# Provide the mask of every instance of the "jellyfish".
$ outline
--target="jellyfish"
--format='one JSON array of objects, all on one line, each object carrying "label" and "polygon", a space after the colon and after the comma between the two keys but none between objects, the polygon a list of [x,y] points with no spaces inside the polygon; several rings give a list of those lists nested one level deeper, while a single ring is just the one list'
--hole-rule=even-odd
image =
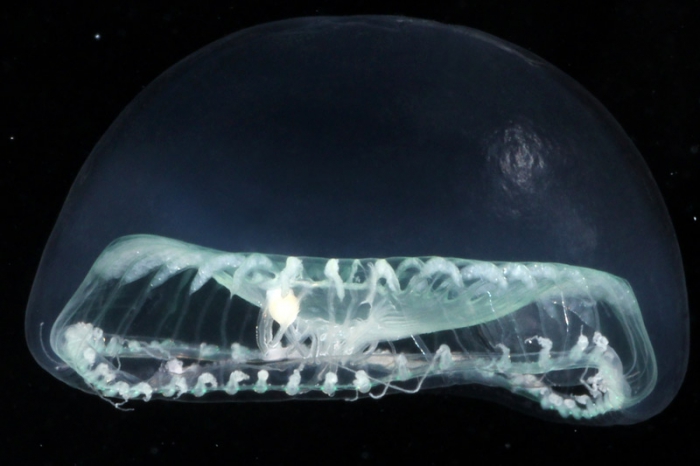
[{"label": "jellyfish", "polygon": [[488,387],[489,398],[549,419],[594,424],[631,424],[655,416],[671,402],[684,377],[688,353],[688,312],[680,253],[666,208],[643,159],[611,115],[576,82],[531,53],[477,30],[402,17],[361,16],[301,18],[267,24],[235,33],[191,55],[162,74],[126,108],[95,147],[73,185],[46,246],[28,304],[25,327],[28,345],[39,364],[62,382],[119,403],[129,400],[230,401],[363,398],[436,389]]}]

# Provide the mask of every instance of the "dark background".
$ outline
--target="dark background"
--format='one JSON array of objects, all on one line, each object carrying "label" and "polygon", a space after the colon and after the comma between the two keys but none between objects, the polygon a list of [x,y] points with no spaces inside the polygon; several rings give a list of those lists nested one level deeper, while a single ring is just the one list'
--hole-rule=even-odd
[{"label": "dark background", "polygon": [[316,464],[506,464],[526,462],[569,464],[662,458],[665,464],[700,458],[697,421],[699,404],[698,357],[691,353],[687,379],[674,403],[661,415],[636,426],[596,428],[547,423],[493,403],[442,394],[396,395],[377,401],[198,404],[157,402],[133,404],[135,412],[120,412],[104,401],[64,385],[42,370],[31,358],[24,340],[24,309],[41,253],[75,175],[97,141],[128,102],[167,67],[211,42],[243,28],[278,19],[312,15],[397,14],[474,27],[524,47],[571,75],[603,103],[623,126],[649,164],[669,208],[684,258],[691,311],[691,333],[697,337],[698,287],[700,283],[700,103],[700,4],[696,1],[627,1],[585,2],[557,7],[562,2],[432,1],[412,8],[405,2],[365,1],[343,2],[259,1],[249,2],[25,2],[0,12],[2,78],[0,82],[0,193],[4,202],[0,235],[2,259],[0,338],[2,406],[0,410],[0,464],[132,464],[151,463]]}]

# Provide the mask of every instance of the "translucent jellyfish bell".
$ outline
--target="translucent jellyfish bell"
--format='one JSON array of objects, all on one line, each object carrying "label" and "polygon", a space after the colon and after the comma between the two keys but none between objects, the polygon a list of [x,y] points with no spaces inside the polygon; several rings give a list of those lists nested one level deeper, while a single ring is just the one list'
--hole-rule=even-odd
[{"label": "translucent jellyfish bell", "polygon": [[655,415],[671,402],[683,378],[688,352],[688,317],[682,265],[672,226],[658,190],[637,150],[605,109],[575,82],[534,55],[486,34],[465,28],[397,17],[299,18],[244,30],[208,46],[169,69],[128,106],[94,149],[72,188],[46,247],[31,295],[26,320],[27,341],[37,361],[54,376],[75,387],[117,399],[251,399],[346,398],[469,384],[493,386],[492,397],[519,407],[528,399],[533,413],[574,422],[635,423]]}]

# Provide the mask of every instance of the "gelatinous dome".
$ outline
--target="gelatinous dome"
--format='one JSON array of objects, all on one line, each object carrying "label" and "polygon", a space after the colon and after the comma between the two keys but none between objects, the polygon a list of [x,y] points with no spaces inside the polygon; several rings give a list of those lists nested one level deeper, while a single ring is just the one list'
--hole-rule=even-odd
[{"label": "gelatinous dome", "polygon": [[[627,281],[635,295],[653,351],[644,363],[657,363],[658,377],[652,392],[636,404],[608,414],[605,423],[631,423],[651,417],[670,403],[684,377],[688,352],[688,315],[682,266],[673,228],[658,190],[641,156],[610,114],[577,83],[536,56],[496,38],[471,29],[397,17],[299,18],[246,29],[202,49],[166,71],[128,106],[97,145],[75,181],[44,252],[28,306],[26,328],[28,343],[37,361],[59,379],[87,390],[83,377],[62,363],[50,333],[62,310],[82,305],[87,286],[102,286],[118,277],[103,264],[85,279],[101,252],[120,237],[137,234],[157,235],[216,250],[281,256],[277,279],[296,257],[357,258],[422,257],[420,270],[434,258],[460,258],[497,263],[553,263],[605,272]],[[260,297],[261,315],[273,315],[266,325],[286,327],[308,311],[291,301],[291,311],[275,308],[287,295],[285,289]],[[632,368],[652,379],[653,368],[634,365],[636,336],[631,347],[619,353],[627,376]],[[588,317],[572,311],[591,331],[585,342],[595,340],[593,330],[606,328],[604,308]],[[516,335],[520,345],[533,344],[534,355],[546,347],[536,333]],[[574,351],[583,329],[566,327],[567,351]],[[359,262],[369,275],[383,264],[398,271],[400,262]],[[170,354],[161,369],[177,375],[183,363]],[[450,262],[462,275],[455,287],[468,285],[463,261]],[[559,303],[558,316],[569,323],[567,303]],[[374,283],[390,288],[390,272]],[[624,339],[628,329],[620,328],[609,340]],[[202,269],[202,263],[193,260],[182,266]],[[445,356],[445,349],[429,347],[436,356]],[[221,344],[236,343],[223,334]],[[166,243],[178,252],[181,243]],[[436,269],[448,275],[448,264]]]}]

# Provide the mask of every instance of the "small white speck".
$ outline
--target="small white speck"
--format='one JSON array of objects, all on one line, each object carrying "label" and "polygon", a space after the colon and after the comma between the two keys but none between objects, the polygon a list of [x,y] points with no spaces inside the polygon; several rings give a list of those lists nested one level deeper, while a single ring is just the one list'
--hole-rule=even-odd
[{"label": "small white speck", "polygon": [[693,216],[693,220],[696,221],[697,221],[697,216]]},{"label": "small white speck", "polygon": [[94,35],[95,40],[100,40],[101,38],[101,34],[98,33]]},{"label": "small white speck", "polygon": [[14,140],[15,139],[14,136],[10,136],[9,138],[10,140]]}]

